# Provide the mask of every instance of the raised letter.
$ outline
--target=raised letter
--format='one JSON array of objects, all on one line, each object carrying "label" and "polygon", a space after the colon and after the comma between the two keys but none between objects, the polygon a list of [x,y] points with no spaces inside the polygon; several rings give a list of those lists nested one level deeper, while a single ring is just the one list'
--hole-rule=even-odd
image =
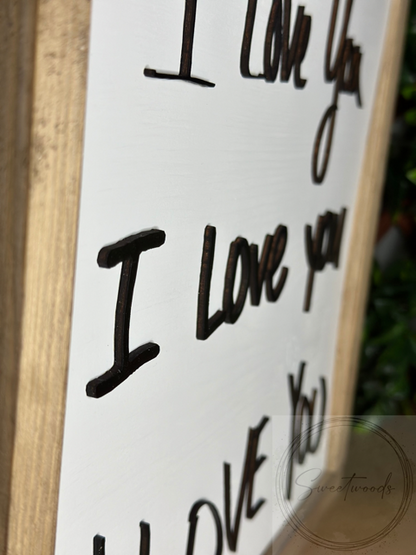
[{"label": "raised letter", "polygon": [[297,50],[299,46],[304,15],[304,7],[299,5],[294,30],[291,42],[289,47],[291,11],[291,0],[285,0],[284,7],[283,32],[282,64],[281,71],[281,82],[288,82],[291,74],[292,68],[295,62]]},{"label": "raised letter", "polygon": [[240,72],[243,77],[250,78],[263,78],[263,75],[252,75],[249,68],[250,56],[252,39],[257,6],[257,0],[248,0],[248,5],[246,15],[245,27],[244,32],[242,45],[240,59]]},{"label": "raised letter", "polygon": [[144,69],[144,74],[146,77],[175,80],[181,80],[208,87],[214,87],[215,84],[205,80],[191,76],[192,58],[193,45],[195,25],[196,15],[197,0],[186,0],[184,17],[182,46],[180,66],[179,74],[174,74],[162,72],[153,69],[147,68]]},{"label": "raised letter", "polygon": [[[142,520],[139,525],[141,530],[140,535],[140,548],[139,555],[150,555],[150,525]],[[105,537],[100,535],[96,535],[93,539],[93,555],[105,555]]]},{"label": "raised letter", "polygon": [[[230,248],[224,283],[223,304],[223,309],[225,313],[225,322],[233,324],[237,321],[244,307],[250,281],[250,252],[247,240],[239,236],[236,240],[231,243]],[[234,304],[233,295],[237,266],[239,257],[241,260],[241,273],[239,290],[236,302]]]},{"label": "raised letter", "polygon": [[312,237],[312,228],[309,224],[305,226],[305,239],[306,253],[309,267],[309,271],[304,301],[303,311],[308,313],[310,309],[315,273],[323,270],[327,263],[332,263],[336,269],[339,263],[339,256],[346,213],[346,209],[342,209],[340,216],[329,211],[322,216],[318,217],[313,238]]},{"label": "raised letter", "polygon": [[190,522],[188,537],[188,541],[186,555],[193,555],[195,538],[198,519],[198,512],[202,506],[207,505],[210,510],[215,522],[217,543],[215,555],[221,555],[223,546],[223,534],[220,516],[217,509],[213,503],[207,500],[203,499],[198,501],[193,505],[189,515],[189,524]]},{"label": "raised letter", "polygon": [[[313,420],[317,391],[314,387],[312,391],[310,398],[301,394],[303,380],[306,363],[301,361],[298,373],[297,384],[295,384],[293,375],[289,374],[289,387],[291,403],[292,422],[291,427],[290,452],[286,480],[286,498],[290,500],[291,494],[294,461],[296,456],[298,464],[303,464],[307,453],[315,453],[318,448],[322,434],[326,404],[326,385],[324,377],[320,377],[321,393],[321,400],[320,421],[313,427]],[[303,420],[305,412],[307,413],[307,426],[305,434],[303,431]],[[312,433],[317,437],[313,445],[311,440]]]},{"label": "raised letter", "polygon": [[197,327],[196,338],[202,340],[206,340],[225,320],[225,312],[219,309],[212,317],[208,318],[209,308],[209,302],[211,282],[215,250],[216,228],[212,226],[207,225],[205,229],[203,251],[202,255],[200,276],[198,296],[197,321]]},{"label": "raised letter", "polygon": [[273,277],[279,267],[284,254],[287,242],[287,235],[288,235],[286,226],[280,225],[276,230],[273,240],[268,262],[268,265],[266,275],[266,291],[268,302],[276,302],[278,299],[282,291],[286,281],[288,273],[288,268],[284,267],[282,268],[278,282],[274,288],[273,285]]},{"label": "raised letter", "polygon": [[102,248],[99,253],[97,262],[100,267],[111,268],[122,262],[122,266],[115,318],[114,347],[114,363],[111,369],[88,383],[86,389],[87,396],[97,398],[102,397],[114,389],[145,363],[157,357],[160,350],[159,345],[152,343],[144,344],[129,353],[129,334],[132,298],[137,274],[139,257],[142,252],[159,247],[165,242],[165,232],[154,229],[130,236],[114,244]]},{"label": "raised letter", "polygon": [[260,302],[263,284],[265,279],[270,251],[272,245],[273,237],[269,234],[265,236],[260,262],[258,260],[258,245],[254,244],[250,244],[250,284],[251,304],[254,306],[258,306]]},{"label": "raised letter", "polygon": [[255,474],[265,460],[266,456],[257,457],[257,451],[258,439],[261,433],[268,421],[268,417],[263,417],[259,425],[253,429],[249,429],[244,468],[240,484],[240,488],[237,507],[234,522],[234,526],[231,525],[231,467],[229,463],[224,463],[224,484],[225,506],[225,525],[228,544],[230,551],[235,552],[237,548],[238,537],[243,504],[246,491],[248,495],[247,500],[247,505],[246,516],[251,519],[258,511],[265,501],[264,499],[260,499],[255,506],[252,506],[252,500],[254,480]]},{"label": "raised letter", "polygon": [[[269,16],[265,39],[263,63],[264,67],[265,79],[268,82],[273,82],[276,80],[278,72],[282,45],[282,0],[274,0],[272,6]],[[273,51],[273,60],[272,57],[272,46],[274,46]]]},{"label": "raised letter", "polygon": [[[344,92],[356,95],[357,104],[361,107],[360,78],[360,68],[362,55],[360,47],[355,45],[352,39],[347,38],[348,29],[353,4],[353,0],[347,0],[345,4],[344,18],[342,24],[335,60],[332,63],[334,38],[339,6],[339,0],[333,0],[333,4],[326,49],[325,66],[325,77],[328,82],[335,81],[332,102],[324,114],[319,125],[315,140],[312,158],[312,178],[314,183],[318,185],[322,183],[327,173],[333,139],[338,107],[339,94]],[[320,153],[323,140],[325,141],[322,156]],[[319,167],[319,157],[323,158]]]}]

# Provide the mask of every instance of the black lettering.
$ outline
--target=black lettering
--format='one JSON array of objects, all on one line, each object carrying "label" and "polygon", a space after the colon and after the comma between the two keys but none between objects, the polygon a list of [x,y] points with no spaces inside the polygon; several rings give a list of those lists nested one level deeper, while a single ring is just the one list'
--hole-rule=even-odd
[{"label": "black lettering", "polygon": [[[338,108],[336,104],[332,104],[325,112],[319,126],[314,145],[314,150],[312,170],[312,176],[315,184],[321,184],[324,180],[327,170],[331,151],[336,119],[336,115]],[[322,140],[326,127],[327,129],[323,158],[321,166],[319,169],[319,159]]]},{"label": "black lettering", "polygon": [[[150,525],[143,521],[140,524],[140,548],[139,555],[150,555]],[[93,539],[93,555],[105,555],[105,537],[100,535],[96,535]]]},{"label": "black lettering", "polygon": [[197,321],[197,339],[206,340],[225,320],[225,312],[222,310],[217,310],[215,314],[209,318],[209,302],[212,274],[215,250],[216,232],[216,228],[208,225],[205,229],[204,238],[203,252],[202,256],[198,296]]},{"label": "black lettering", "polygon": [[243,77],[250,78],[262,78],[264,75],[259,75],[255,76],[251,74],[249,67],[251,48],[252,39],[257,6],[257,0],[248,0],[248,5],[246,15],[245,26],[241,51],[240,60],[240,72]]},{"label": "black lettering", "polygon": [[[246,518],[252,519],[264,503],[265,499],[259,499],[253,505],[253,495],[255,475],[266,459],[265,455],[257,456],[258,446],[260,436],[269,419],[264,416],[256,428],[249,428],[244,467],[240,487],[239,498],[233,526],[231,524],[231,466],[224,462],[224,496],[227,539],[230,550],[235,552],[237,548],[238,537],[244,501],[246,496]],[[209,509],[215,525],[216,543],[215,555],[222,555],[223,547],[223,529],[220,514],[215,504],[206,499],[201,499],[193,504],[188,517],[189,525],[186,555],[193,555],[195,547],[199,511],[205,506]],[[140,521],[140,548],[139,555],[150,555],[150,525],[144,521]],[[93,555],[105,555],[105,537],[97,534],[93,539]]]},{"label": "black lettering", "polygon": [[333,215],[334,225],[332,228],[332,232],[334,233],[334,239],[332,245],[332,251],[330,257],[328,258],[328,262],[331,262],[336,269],[339,265],[339,258],[342,239],[345,220],[347,211],[344,207],[339,215],[335,214]]},{"label": "black lettering", "polygon": [[[331,17],[327,41],[325,60],[325,77],[328,82],[335,82],[332,102],[321,119],[315,139],[312,160],[312,178],[314,183],[319,185],[324,181],[328,168],[333,139],[339,99],[339,94],[343,92],[356,95],[358,107],[362,105],[360,89],[360,71],[362,55],[360,47],[355,45],[352,39],[347,37],[353,4],[353,0],[347,0],[339,39],[337,52],[334,60],[333,52],[334,38],[339,6],[339,0],[333,0]],[[321,156],[322,141],[324,136],[326,137],[322,158],[322,162],[319,168],[319,160]]]},{"label": "black lettering", "polygon": [[250,257],[251,265],[250,284],[251,304],[254,306],[258,306],[260,302],[263,284],[266,276],[268,262],[270,250],[272,246],[273,238],[269,233],[265,238],[262,251],[260,262],[258,260],[258,245],[254,244],[250,244]]},{"label": "black lettering", "polygon": [[[274,0],[272,6],[269,16],[264,45],[264,55],[263,60],[265,79],[268,82],[273,82],[276,80],[278,73],[281,54],[282,42],[282,0]],[[272,48],[273,50],[273,59],[272,56]]]},{"label": "black lettering", "polygon": [[105,555],[105,537],[104,537],[100,535],[96,535],[93,539],[93,555]]},{"label": "black lettering", "polygon": [[257,0],[248,0],[245,25],[240,58],[240,74],[246,78],[263,78],[268,82],[274,82],[277,77],[281,59],[280,74],[282,82],[288,82],[290,78],[293,67],[295,67],[295,74],[294,83],[296,88],[303,88],[306,84],[306,79],[301,78],[301,65],[305,57],[309,41],[311,25],[311,17],[303,14],[305,9],[302,5],[298,7],[295,25],[292,37],[290,40],[290,25],[292,0],[283,0],[273,0],[269,15],[264,43],[263,56],[263,74],[253,75],[249,67],[253,33],[257,7]]},{"label": "black lettering", "polygon": [[[244,307],[250,281],[250,252],[247,240],[239,236],[235,241],[231,243],[229,253],[224,283],[223,302],[223,310],[225,314],[225,322],[233,324],[237,321]],[[236,301],[234,304],[233,294],[237,269],[238,259],[241,259],[241,273],[239,290]]]},{"label": "black lettering", "polygon": [[323,215],[318,216],[314,232],[312,237],[312,228],[309,224],[305,226],[305,240],[306,254],[309,270],[303,309],[305,313],[310,311],[315,273],[322,271],[327,263],[332,263],[335,268],[338,268],[340,251],[345,219],[347,210],[344,208],[339,215],[333,213],[328,211]]},{"label": "black lettering", "polygon": [[160,349],[159,345],[152,343],[146,343],[129,353],[129,333],[132,301],[140,254],[145,251],[159,247],[165,243],[165,232],[154,229],[130,236],[116,243],[102,248],[99,253],[97,262],[100,267],[111,268],[122,262],[122,266],[115,318],[114,347],[114,363],[111,369],[89,382],[86,387],[86,392],[88,396],[96,398],[102,397],[117,387],[141,366],[158,356]]},{"label": "black lettering", "polygon": [[298,6],[296,21],[291,42],[290,39],[291,4],[291,0],[285,0],[284,5],[283,37],[282,59],[281,76],[281,82],[288,82],[295,62],[296,54],[299,46],[301,31],[304,15],[304,6]]},{"label": "black lettering", "polygon": [[[299,434],[296,433],[297,429],[297,409],[299,402],[306,362],[302,362],[299,368],[297,380],[297,384],[295,384],[293,375],[289,374],[288,378],[289,382],[289,388],[291,403],[291,410],[292,418],[290,439],[291,443],[291,449],[286,481],[286,498],[290,500],[291,493],[293,470],[293,462],[300,438]],[[297,442],[295,446],[294,442]]]},{"label": "black lettering", "polygon": [[189,516],[189,524],[190,522],[188,537],[188,541],[186,555],[193,555],[198,518],[198,511],[205,505],[209,508],[214,520],[216,531],[216,538],[217,542],[215,555],[221,555],[223,547],[223,534],[220,516],[215,505],[209,501],[204,499],[196,502],[192,507]]},{"label": "black lettering", "polygon": [[246,490],[248,495],[247,500],[247,507],[246,514],[248,518],[252,519],[266,500],[260,499],[253,507],[252,500],[255,474],[265,460],[266,456],[257,457],[257,451],[258,439],[269,419],[264,416],[257,428],[249,429],[245,460],[240,486],[238,501],[234,521],[234,525],[231,524],[231,467],[228,463],[224,463],[224,484],[225,506],[225,525],[228,545],[231,552],[235,552],[237,549],[239,530],[244,500]]},{"label": "black lettering", "polygon": [[182,48],[181,52],[180,69],[178,74],[162,72],[148,68],[143,69],[145,77],[174,80],[180,80],[208,87],[215,87],[214,83],[198,78],[191,76],[192,60],[193,46],[197,4],[197,0],[185,0],[185,7],[183,27]]},{"label": "black lettering", "polygon": [[150,526],[147,522],[141,521],[140,524],[140,546],[139,555],[150,555]]},{"label": "black lettering", "polygon": [[250,430],[250,435],[249,440],[251,444],[250,455],[250,459],[248,473],[248,486],[247,491],[246,514],[247,519],[253,519],[261,507],[267,501],[264,499],[258,499],[257,502],[253,505],[254,482],[255,475],[267,458],[265,455],[257,456],[257,452],[260,435],[268,421],[268,417],[263,417],[263,418],[259,425],[255,428]]},{"label": "black lettering", "polygon": [[311,29],[312,19],[310,16],[304,16],[303,18],[300,36],[299,43],[298,47],[296,51],[295,62],[295,69],[294,80],[295,88],[303,89],[306,86],[307,80],[301,77],[301,66],[305,57],[307,49],[309,42]]},{"label": "black lettering", "polygon": [[[315,443],[312,443],[312,435],[310,432],[308,435],[307,450],[311,453],[315,453],[319,447],[320,441],[323,431],[323,424],[326,407],[327,398],[326,387],[326,382],[324,378],[320,376],[320,394],[321,402],[319,415],[320,419],[314,430],[315,439]],[[313,416],[314,410],[313,407],[309,414],[308,429],[311,430],[313,425]],[[313,402],[315,402],[316,390],[314,390],[314,395]]]},{"label": "black lettering", "polygon": [[286,281],[288,274],[288,268],[284,267],[282,268],[279,279],[275,287],[273,285],[273,278],[282,260],[286,247],[288,234],[286,226],[280,225],[276,230],[273,240],[269,257],[266,275],[266,292],[268,301],[272,302],[276,302],[280,296]]},{"label": "black lettering", "polygon": [[[303,395],[300,397],[300,401],[296,409],[296,418],[295,416],[297,430],[302,434],[303,426],[303,421],[306,410],[306,415],[308,419],[308,425],[311,420],[313,415],[317,391],[313,388],[311,396],[309,399]],[[308,431],[305,438],[303,433],[300,439],[297,451],[297,460],[299,464],[303,464],[308,448],[310,439]]]},{"label": "black lettering", "polygon": [[[263,285],[266,284],[266,295],[269,302],[276,302],[284,287],[288,274],[288,268],[283,267],[276,285],[272,284],[274,277],[281,263],[286,247],[288,234],[286,226],[281,225],[276,228],[274,236],[266,235],[260,260],[258,258],[258,247],[255,243],[249,246],[246,238],[238,237],[230,245],[224,281],[222,310],[217,310],[213,316],[209,317],[209,300],[215,248],[216,228],[211,226],[206,226],[201,264],[198,298],[197,321],[197,339],[206,340],[222,323],[235,324],[244,308],[249,288],[252,306],[259,306]],[[234,302],[234,291],[238,264],[240,260],[241,268],[237,297]]]},{"label": "black lettering", "polygon": [[[296,384],[293,374],[288,375],[292,418],[290,434],[290,446],[289,459],[286,480],[286,498],[290,500],[293,477],[293,468],[295,460],[301,465],[304,463],[307,453],[315,453],[319,446],[323,430],[324,417],[326,406],[326,383],[323,377],[320,378],[321,391],[321,402],[320,419],[317,425],[313,426],[313,415],[314,417],[317,390],[313,389],[309,397],[301,394],[306,362],[300,362]],[[306,432],[303,432],[303,426],[304,416],[307,416],[307,425]],[[314,443],[312,443],[312,431],[316,438]]]},{"label": "black lettering", "polygon": [[336,24],[338,16],[339,4],[339,0],[333,0],[331,17],[326,49],[325,64],[325,77],[328,82],[332,82],[337,78],[342,60],[342,53],[343,53],[348,31],[349,24],[352,10],[353,0],[346,0],[345,9],[341,32],[338,45],[337,54],[333,63],[331,63],[333,56],[333,46]]}]

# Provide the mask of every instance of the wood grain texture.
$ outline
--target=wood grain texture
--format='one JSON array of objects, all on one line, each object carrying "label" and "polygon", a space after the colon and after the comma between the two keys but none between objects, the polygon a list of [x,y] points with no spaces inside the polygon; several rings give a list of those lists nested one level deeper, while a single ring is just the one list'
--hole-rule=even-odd
[{"label": "wood grain texture", "polygon": [[8,512],[10,497],[10,479],[15,426],[15,417],[22,306],[27,186],[28,188],[28,154],[30,133],[33,63],[33,45],[35,21],[35,0],[3,0],[0,4],[0,197],[1,206],[0,215],[0,312],[1,322],[0,345],[1,358],[0,377],[0,553],[4,553],[6,548]]},{"label": "wood grain texture", "polygon": [[[10,500],[7,521],[2,521],[3,551],[10,555],[52,555],[54,547],[68,357],[82,149],[90,4],[88,0],[38,0],[32,20],[36,27],[34,47],[32,98],[30,104],[30,122],[27,148],[27,180],[21,179],[23,192],[19,195],[26,201],[15,210],[24,221],[9,224],[5,237],[19,257],[13,276],[10,270],[7,279],[11,280],[14,296],[25,299],[16,326],[22,333],[15,332],[14,348],[7,360],[11,362],[14,380],[9,380],[9,391],[1,391],[1,400],[10,399],[8,411],[15,416],[7,426],[9,435],[15,435],[11,471],[7,483],[2,486]],[[9,324],[16,309],[13,300],[5,299],[8,304],[2,316]],[[26,16],[28,3],[21,1],[22,10],[14,19],[18,28]],[[13,234],[13,225],[18,225],[24,239]],[[10,149],[20,142],[17,138],[9,138]],[[21,5],[17,2],[9,2],[11,9]],[[2,61],[10,54],[2,52]],[[13,214],[5,214],[4,218],[13,218]],[[9,30],[10,43],[14,33]],[[10,192],[13,201],[17,193]],[[17,94],[16,103],[21,103]]]},{"label": "wood grain texture", "polygon": [[[387,161],[391,126],[395,104],[398,80],[400,71],[404,39],[408,10],[408,0],[393,0],[390,9],[387,32],[382,58],[376,95],[366,146],[353,218],[350,246],[346,261],[346,272],[343,286],[342,301],[338,332],[334,375],[331,394],[332,405],[329,412],[333,416],[351,414],[354,398],[364,317],[365,315],[376,230],[379,215],[382,192]],[[345,456],[346,442],[337,429],[336,433],[331,436],[328,456],[329,470],[334,470]]]}]

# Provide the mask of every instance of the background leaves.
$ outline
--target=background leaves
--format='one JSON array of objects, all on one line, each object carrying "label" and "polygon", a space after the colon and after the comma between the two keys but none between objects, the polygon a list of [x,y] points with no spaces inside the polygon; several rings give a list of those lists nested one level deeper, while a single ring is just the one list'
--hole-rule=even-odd
[{"label": "background leaves", "polygon": [[370,414],[416,414],[416,0],[412,0],[395,119],[392,130],[390,152],[384,192],[379,234],[392,226],[396,226],[403,238],[405,246],[403,256],[384,270],[374,263],[362,344],[359,374],[354,412],[359,415]]}]

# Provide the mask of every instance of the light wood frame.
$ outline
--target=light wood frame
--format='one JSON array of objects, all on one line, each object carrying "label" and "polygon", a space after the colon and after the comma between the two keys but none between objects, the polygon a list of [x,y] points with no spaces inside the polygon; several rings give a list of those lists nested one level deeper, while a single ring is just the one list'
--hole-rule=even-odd
[{"label": "light wood frame", "polygon": [[[0,553],[10,555],[53,555],[54,549],[66,388],[82,154],[90,13],[90,0],[3,0],[0,6],[0,66],[2,78],[0,86],[0,188],[2,203],[0,211],[0,310],[2,329],[0,340],[2,363],[0,375]],[[362,171],[353,227],[344,288],[336,354],[336,366],[333,387],[338,393],[331,409],[333,415],[349,414],[353,398],[362,324],[365,309],[372,252],[381,193],[408,6],[408,0],[392,0],[387,37],[385,42],[378,88]],[[329,463],[338,465],[344,446],[334,440],[331,445]]]},{"label": "light wood frame", "polygon": [[81,166],[90,10],[90,0],[1,0],[1,45],[0,62],[2,70],[0,155],[2,204],[0,212],[0,235],[2,262],[0,270],[2,328],[7,331],[1,335],[2,363],[0,378],[0,552],[10,555],[52,555],[54,548],[69,344]]},{"label": "light wood frame", "polygon": [[[344,280],[336,349],[335,368],[331,394],[332,403],[330,411],[331,416],[350,415],[353,408],[362,333],[367,301],[375,241],[390,141],[390,129],[394,114],[409,6],[409,0],[393,0],[389,15],[387,31],[383,49],[376,96],[372,110],[372,114],[353,217],[353,224]],[[331,437],[328,458],[328,471],[333,470],[345,456],[346,443],[341,444],[342,436],[338,432]]]}]

